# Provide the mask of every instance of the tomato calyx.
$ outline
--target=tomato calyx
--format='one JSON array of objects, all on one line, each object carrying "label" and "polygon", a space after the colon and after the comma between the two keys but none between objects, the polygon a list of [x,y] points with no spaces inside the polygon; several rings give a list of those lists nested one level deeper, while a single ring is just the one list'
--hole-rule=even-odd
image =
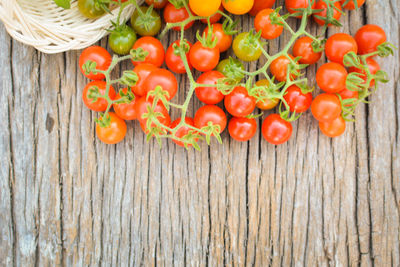
[{"label": "tomato calyx", "polygon": [[172,45],[173,49],[173,51],[174,55],[179,56],[181,55],[181,50],[184,55],[185,55],[189,52],[191,47],[186,39],[182,39],[184,40],[180,40],[179,43],[175,43]]},{"label": "tomato calyx", "polygon": [[130,52],[131,60],[137,62],[143,62],[149,54],[149,52],[140,47],[137,49],[131,49]]},{"label": "tomato calyx", "polygon": [[93,61],[89,60],[87,60],[82,66],[82,70],[83,70],[85,75],[87,75],[91,74],[95,75],[99,73],[102,73],[102,71],[96,69],[97,65],[97,63]]},{"label": "tomato calyx", "polygon": [[128,87],[128,88],[125,93],[125,91],[121,89],[118,94],[119,94],[120,98],[117,100],[113,101],[113,104],[128,104],[134,101],[136,97],[132,91],[131,87]]},{"label": "tomato calyx", "polygon": [[109,126],[110,126],[111,120],[111,116],[107,113],[109,112],[104,112],[106,113],[100,113],[100,117],[95,119],[96,124],[98,124],[101,128],[105,128]]},{"label": "tomato calyx", "polygon": [[152,15],[153,11],[153,5],[148,6],[150,7],[140,7],[136,9],[138,13],[138,15],[135,21],[135,26],[142,26],[147,30],[145,31],[149,31],[151,30],[150,25],[160,19]]},{"label": "tomato calyx", "polygon": [[[245,76],[244,72],[243,74],[244,69],[244,65],[237,59],[235,59],[231,57],[227,59],[221,60],[217,67],[217,70],[221,72],[223,74],[228,78],[233,80],[232,83],[237,82],[235,83],[239,83]],[[229,83],[230,81],[231,80],[227,81]]]},{"label": "tomato calyx", "polygon": [[119,81],[122,84],[127,86],[132,87],[136,85],[139,79],[138,75],[133,71],[124,71],[122,76]]},{"label": "tomato calyx", "polygon": [[212,136],[216,138],[219,143],[222,144],[222,140],[220,135],[221,129],[220,125],[216,124],[212,124],[214,123],[210,121],[206,124],[208,125],[203,127],[202,126],[201,131],[204,135],[205,133],[205,138],[208,145],[210,145]]},{"label": "tomato calyx", "polygon": [[181,9],[179,8],[186,7],[188,5],[188,1],[186,0],[167,0],[177,9]]},{"label": "tomato calyx", "polygon": [[204,31],[201,37],[199,31],[197,31],[196,35],[197,39],[202,45],[203,47],[208,48],[215,48],[217,44],[218,40],[219,39],[214,38],[212,32],[213,34],[213,26],[212,24],[209,28],[209,31],[205,32]]},{"label": "tomato calyx", "polygon": [[291,17],[301,17],[305,16],[307,17],[315,13],[322,11],[323,10],[319,10],[313,9],[313,7],[315,4],[316,0],[308,0],[308,4],[306,8],[291,8],[291,10],[295,12],[287,14],[284,16]]},{"label": "tomato calyx", "polygon": [[146,99],[148,100],[153,99],[154,104],[155,103],[157,103],[160,101],[165,107],[169,112],[170,107],[168,99],[170,95],[169,96],[169,92],[165,90],[159,85],[157,85],[154,89],[148,92],[147,95]]},{"label": "tomato calyx", "polygon": [[[239,22],[239,20],[236,20],[234,21],[230,19],[225,19],[222,25],[223,30],[226,35],[234,35],[238,33],[238,30],[236,28]],[[212,28],[210,30],[212,33]]]},{"label": "tomato calyx", "polygon": [[[325,0],[318,0],[326,4],[324,9],[313,9],[314,17],[315,18],[323,22],[324,29],[329,26],[331,25],[339,27],[342,27],[342,25],[339,21],[339,20],[334,17],[335,13],[335,11],[342,15],[344,14],[343,10],[341,9],[341,5],[336,6],[335,4],[339,1]],[[323,12],[326,11],[326,15],[321,16],[316,14]]]}]

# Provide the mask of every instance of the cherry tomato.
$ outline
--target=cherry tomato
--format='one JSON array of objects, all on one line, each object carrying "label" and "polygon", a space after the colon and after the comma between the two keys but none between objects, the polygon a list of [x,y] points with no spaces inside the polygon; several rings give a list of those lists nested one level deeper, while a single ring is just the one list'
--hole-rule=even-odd
[{"label": "cherry tomato", "polygon": [[317,71],[316,76],[316,80],[319,87],[324,91],[328,93],[337,93],[341,91],[346,88],[346,79],[348,74],[346,69],[342,65],[333,62],[329,62],[321,66]]},{"label": "cherry tomato", "polygon": [[247,13],[252,9],[254,2],[254,0],[223,0],[222,3],[225,9],[232,14],[238,15],[242,15]]},{"label": "cherry tomato", "polygon": [[211,48],[207,47],[205,47],[200,43],[202,42],[197,41],[192,47],[190,50],[189,54],[189,58],[191,63],[193,67],[199,71],[205,72],[214,69],[218,64],[220,56],[220,53],[218,47]]},{"label": "cherry tomato", "polygon": [[161,9],[165,7],[168,2],[168,0],[145,0],[146,4],[150,6],[150,4],[151,6],[152,4],[155,9]]},{"label": "cherry tomato", "polygon": [[[142,128],[146,129],[147,118],[143,118],[144,114],[148,113],[148,107],[151,107],[153,103],[154,102],[150,100],[146,100],[146,96],[145,96],[138,98],[136,101],[136,111],[137,119],[140,123],[142,126]],[[161,102],[158,102],[153,112],[160,113],[162,114],[156,117],[162,125],[169,126],[171,123],[171,119],[166,108],[165,107]],[[155,123],[152,123],[151,127],[155,127]]]},{"label": "cherry tomato", "polygon": [[[106,111],[108,104],[107,100],[99,97],[94,103],[92,98],[90,98],[91,90],[93,90],[97,87],[99,93],[104,96],[106,92],[106,85],[107,85],[105,81],[92,81],[86,85],[83,91],[82,96],[84,104],[91,110],[95,111],[100,112]],[[108,94],[111,100],[113,100],[114,99],[116,94],[114,88],[111,86]]]},{"label": "cherry tomato", "polygon": [[[139,96],[135,96],[135,100],[134,98],[130,103],[122,103],[120,104],[114,103],[113,106],[115,112],[121,119],[128,120],[134,120],[137,118],[136,113],[136,104],[135,106],[136,98]],[[116,98],[115,96],[114,100],[117,100],[121,98],[120,94],[116,94]],[[123,91],[126,94],[128,92],[128,88],[124,88]]]},{"label": "cherry tomato", "polygon": [[288,88],[284,97],[285,100],[289,106],[291,112],[301,113],[307,111],[311,105],[312,101],[312,96],[311,92],[304,94],[298,86],[294,85],[293,85]]},{"label": "cherry tomato", "polygon": [[[266,99],[262,101],[258,101],[256,104],[257,107],[262,110],[269,110],[274,108],[278,105],[280,101],[278,98],[270,99],[266,98],[268,99]],[[263,86],[267,87],[269,86],[269,82],[267,79],[263,79],[258,81],[254,84],[257,86]]]},{"label": "cherry tomato", "polygon": [[318,95],[313,101],[311,105],[311,109],[312,113],[316,120],[324,122],[330,122],[332,121],[341,115],[342,110],[341,105],[341,103],[338,97],[334,94],[323,93],[323,94]]},{"label": "cherry tomato", "polygon": [[216,13],[221,5],[221,0],[189,0],[189,4],[190,8],[196,15],[206,17],[210,16]]},{"label": "cherry tomato", "polygon": [[[212,27],[212,34],[214,39],[215,37],[218,41],[216,45],[221,53],[227,51],[230,47],[232,43],[232,39],[233,39],[231,35],[226,34],[223,28],[223,25],[219,23],[216,23],[211,25]],[[203,34],[208,34],[209,32],[209,27],[208,27],[204,30]]]},{"label": "cherry tomato", "polygon": [[307,64],[311,65],[316,63],[321,57],[322,56],[322,52],[314,52],[312,45],[313,41],[310,37],[306,36],[305,36],[296,40],[296,41],[293,47],[293,55],[295,58],[300,57],[299,62],[302,64]]},{"label": "cherry tomato", "polygon": [[256,133],[257,129],[257,123],[255,119],[253,118],[243,118],[233,117],[229,122],[228,126],[228,130],[231,137],[236,140],[242,142],[250,140]]},{"label": "cherry tomato", "polygon": [[[181,22],[189,18],[189,14],[186,9],[187,8],[183,7],[178,9],[173,5],[174,4],[168,3],[165,8],[163,13],[164,19],[166,23],[174,23]],[[185,30],[189,28],[193,25],[194,21],[193,21],[185,25]],[[177,26],[178,27],[173,27],[174,30],[179,31],[181,30],[181,28]]]},{"label": "cherry tomato", "polygon": [[[354,100],[358,99],[359,95],[360,94],[356,91],[354,91],[348,90],[347,88],[339,92],[340,97],[341,95],[342,100],[351,99],[356,99]],[[350,106],[349,104],[348,106]]]},{"label": "cherry tomato", "polygon": [[232,115],[236,117],[244,117],[252,113],[255,108],[256,104],[256,99],[248,94],[247,88],[240,86],[237,87],[235,87],[233,91],[225,97],[224,104],[227,111]]},{"label": "cherry tomato", "polygon": [[154,90],[157,86],[161,86],[163,90],[168,92],[168,95],[166,96],[167,100],[171,100],[176,94],[178,89],[178,84],[176,78],[173,73],[165,69],[159,69],[152,71],[147,77],[144,82],[143,87],[146,88],[147,93]]},{"label": "cherry tomato", "polygon": [[[214,104],[216,104],[220,102],[224,99],[224,95],[215,87],[198,87],[195,89],[195,93],[198,99],[202,102],[209,105]],[[202,84],[217,84],[218,80],[226,77],[223,74],[218,71],[210,71],[204,73],[197,79],[197,83]]]},{"label": "cherry tomato", "polygon": [[81,71],[83,75],[92,80],[101,80],[105,78],[104,74],[99,73],[97,74],[93,74],[92,72],[87,75],[86,75],[84,70],[83,69],[83,65],[89,60],[96,63],[96,69],[99,70],[106,71],[109,67],[112,61],[111,55],[109,54],[107,50],[99,46],[91,46],[83,50],[79,58],[79,66]]},{"label": "cherry tomato", "polygon": [[[375,75],[380,68],[379,64],[373,59],[371,58],[367,58],[366,61],[367,64],[370,72],[373,75]],[[356,72],[362,74],[361,76],[365,81],[366,83],[367,79],[367,76],[365,71],[364,70],[353,67],[349,67],[349,72]],[[373,78],[370,83],[370,87],[372,87],[375,85],[375,81]]]},{"label": "cherry tomato", "polygon": [[[97,122],[96,127],[96,133],[98,138],[103,142],[107,144],[116,144],[122,141],[125,137],[127,131],[127,127],[125,121],[120,118],[113,112],[109,112],[110,120],[110,125],[106,127],[101,127]],[[102,118],[99,119],[102,120]]]},{"label": "cherry tomato", "polygon": [[249,13],[250,15],[255,16],[262,10],[265,9],[272,8],[276,0],[254,0],[254,4],[252,8]]},{"label": "cherry tomato", "polygon": [[137,37],[135,31],[130,27],[126,25],[125,25],[111,32],[108,41],[110,48],[116,53],[120,55],[126,55],[129,53],[137,39]]},{"label": "cherry tomato", "polygon": [[[316,23],[322,26],[325,25],[325,21],[321,19],[316,17],[316,16],[320,16],[326,18],[327,16],[327,5],[324,1],[320,0],[317,3],[316,1],[315,9],[319,9],[324,10],[313,14],[313,16]],[[333,8],[333,18],[337,20],[339,20],[341,16],[341,12],[342,10],[340,2],[335,2],[334,4],[335,8]],[[331,22],[330,24],[329,22],[328,26],[332,26]]]},{"label": "cherry tomato", "polygon": [[[193,130],[186,126],[182,126],[176,131],[175,136],[175,137],[180,138],[184,137],[186,135],[191,131],[193,131]],[[171,129],[175,129],[181,121],[181,118],[179,118],[177,119],[171,123],[170,127]],[[185,123],[189,125],[194,127],[194,121],[192,118],[188,117],[185,118]],[[172,138],[172,141],[178,145],[182,147],[186,147],[185,146],[184,142]],[[188,147],[190,147],[193,145],[189,144]]]},{"label": "cherry tomato", "polygon": [[[355,8],[354,0],[350,0],[343,8],[350,10],[354,10]],[[365,3],[365,0],[357,0],[357,4],[359,8],[360,7]],[[341,4],[343,5],[347,0],[341,0]]]},{"label": "cherry tomato", "polygon": [[259,40],[255,40],[255,38],[251,38],[250,33],[246,32],[243,32],[238,35],[234,38],[233,45],[233,50],[236,56],[240,59],[247,62],[254,61],[259,59],[262,53],[261,46]]},{"label": "cherry tomato", "polygon": [[357,43],[358,47],[358,53],[361,55],[368,54],[377,51],[377,47],[381,44],[387,41],[386,35],[384,31],[381,27],[371,24],[370,24],[362,26],[355,35],[355,39]]},{"label": "cherry tomato", "polygon": [[145,63],[149,63],[154,65],[157,67],[161,67],[164,61],[165,56],[165,52],[162,43],[157,39],[153,37],[147,36],[138,39],[132,48],[135,49],[141,48],[149,52],[144,61],[140,62],[137,62],[133,61],[133,63],[136,67],[138,64]]},{"label": "cherry tomato", "polygon": [[136,65],[133,71],[137,74],[138,78],[138,80],[136,84],[132,89],[132,90],[135,94],[139,96],[143,96],[146,95],[147,91],[145,87],[144,86],[144,82],[150,73],[158,69],[158,68],[153,65],[154,64],[144,63],[143,63]]},{"label": "cherry tomato", "polygon": [[195,114],[194,121],[194,125],[198,128],[200,129],[204,127],[208,126],[208,122],[211,122],[215,125],[219,125],[220,127],[220,133],[223,132],[226,127],[227,123],[227,119],[226,115],[222,109],[217,106],[213,105],[205,105],[197,110]]},{"label": "cherry tomato", "polygon": [[[215,13],[215,14],[209,17],[210,23],[211,24],[217,23],[222,17],[222,14],[218,13]],[[201,22],[205,24],[209,24],[208,23],[207,19],[201,19]],[[219,11],[224,12],[224,7],[223,9],[222,2],[219,8]]]},{"label": "cherry tomato", "polygon": [[[174,45],[179,46],[180,42],[180,40],[176,40],[171,44],[167,50],[166,54],[165,61],[169,69],[174,72],[180,74],[186,73],[185,65],[184,64],[180,56],[180,54],[175,54]],[[186,53],[186,58],[190,69],[192,69],[193,68],[189,58],[189,52]],[[188,44],[190,49],[192,47],[192,43],[191,43],[187,41]]]},{"label": "cherry tomato", "polygon": [[319,127],[322,133],[327,136],[332,138],[340,136],[345,132],[346,127],[346,123],[344,119],[340,116],[329,122],[319,122]]},{"label": "cherry tomato", "polygon": [[[271,62],[270,69],[271,74],[279,81],[286,81],[287,79],[287,74],[288,66],[290,63],[291,61],[284,55],[282,55],[280,56]],[[294,79],[295,79],[295,75],[293,74],[290,75],[291,80]],[[294,60],[294,57],[291,55],[289,55],[292,60]]]},{"label": "cherry tomato", "polygon": [[[312,1],[306,0],[285,0],[285,4],[287,9],[291,14],[299,12],[300,11],[296,11],[296,9],[305,8],[307,8],[309,4],[309,2],[313,2]],[[315,9],[315,0],[312,7],[312,9]],[[299,16],[297,16],[297,18],[301,18],[303,16],[301,15]]]},{"label": "cherry tomato", "polygon": [[160,15],[153,9],[149,14],[149,7],[143,6],[140,9],[142,13],[140,13],[138,9],[135,9],[131,18],[131,24],[133,28],[139,35],[144,36],[154,36],[160,31],[161,27],[161,20]]},{"label": "cherry tomato", "polygon": [[350,52],[353,52],[357,54],[358,49],[357,44],[355,40],[351,35],[344,33],[337,33],[328,38],[328,39],[325,46],[325,53],[327,57],[330,61],[335,62],[341,64],[343,64],[343,59],[346,54]]},{"label": "cherry tomato", "polygon": [[263,10],[262,10],[256,15],[254,24],[257,32],[261,31],[261,36],[266,39],[271,40],[271,39],[275,39],[281,35],[283,31],[283,26],[277,25],[272,24],[269,15],[275,11],[272,9],[265,9]]},{"label": "cherry tomato", "polygon": [[235,80],[239,83],[244,77],[244,74],[241,72],[236,70],[236,68],[240,69],[244,71],[244,67],[243,63],[236,59],[230,58],[228,59],[221,60],[217,66],[217,71],[221,72],[225,77],[230,78]]},{"label": "cherry tomato", "polygon": [[293,128],[290,122],[287,121],[281,118],[279,114],[271,114],[265,119],[262,125],[262,132],[264,139],[270,143],[275,145],[279,145],[284,143],[288,141],[292,134]]},{"label": "cherry tomato", "polygon": [[95,19],[100,17],[105,14],[105,10],[99,5],[98,4],[96,0],[78,0],[78,8],[81,14],[87,18],[91,19]]}]

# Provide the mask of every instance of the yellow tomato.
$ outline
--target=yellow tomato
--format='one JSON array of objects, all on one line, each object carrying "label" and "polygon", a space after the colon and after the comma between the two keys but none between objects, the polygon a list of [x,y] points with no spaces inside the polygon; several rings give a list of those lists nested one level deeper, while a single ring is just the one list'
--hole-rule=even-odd
[{"label": "yellow tomato", "polygon": [[240,15],[248,13],[252,8],[254,4],[254,0],[222,0],[222,3],[225,9],[231,13],[233,14]]},{"label": "yellow tomato", "polygon": [[190,8],[196,15],[201,16],[207,17],[212,15],[215,14],[218,10],[221,4],[221,0],[189,0],[189,4]]},{"label": "yellow tomato", "polygon": [[[269,110],[274,108],[279,104],[280,100],[278,98],[272,99],[268,99],[268,98],[263,101],[258,101],[256,105],[259,109],[264,110]],[[258,86],[269,86],[269,83],[267,79],[263,79],[258,81],[257,81],[255,85]]]}]

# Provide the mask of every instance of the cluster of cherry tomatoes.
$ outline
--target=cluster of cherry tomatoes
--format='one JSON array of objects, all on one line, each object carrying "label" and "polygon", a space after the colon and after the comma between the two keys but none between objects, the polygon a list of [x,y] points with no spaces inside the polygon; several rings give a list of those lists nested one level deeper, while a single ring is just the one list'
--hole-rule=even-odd
[{"label": "cluster of cherry tomatoes", "polygon": [[[276,0],[146,0],[147,6],[138,6],[132,16],[130,26],[116,22],[109,38],[110,49],[123,57],[112,57],[103,47],[91,46],[83,51],[79,60],[80,69],[85,76],[92,80],[83,90],[83,101],[89,109],[102,113],[97,121],[96,130],[99,139],[108,144],[115,144],[124,139],[127,129],[125,120],[138,120],[147,137],[170,138],[178,145],[198,148],[197,141],[205,137],[208,142],[212,136],[220,140],[220,135],[227,127],[231,138],[240,141],[249,141],[257,132],[257,114],[253,114],[256,107],[261,110],[271,110],[279,105],[279,113],[266,116],[261,128],[263,136],[268,142],[278,145],[286,142],[292,134],[292,122],[310,108],[323,133],[333,138],[344,133],[346,114],[368,96],[376,81],[384,81],[380,69],[373,56],[380,55],[380,46],[386,43],[386,36],[382,29],[375,25],[366,25],[359,30],[354,38],[346,33],[335,34],[326,40],[313,36],[304,30],[308,15],[312,15],[317,23],[325,26],[338,25],[342,8],[353,9],[362,5],[366,1],[344,0],[339,1],[285,0],[286,7],[292,16],[303,20],[299,31],[293,31],[285,21],[290,15],[279,15],[280,9],[271,9]],[[307,85],[307,79],[302,78],[301,70],[315,63],[321,58],[323,50],[330,62],[323,65],[318,69],[316,76],[318,87],[325,92],[313,99],[311,87]],[[286,28],[294,36],[281,53],[271,56],[264,50],[262,38],[268,40],[278,38]],[[237,23],[225,14],[224,10],[236,15],[250,14],[255,16],[254,27],[256,31],[238,33],[235,27]],[[166,51],[160,41],[154,36],[160,33],[162,24],[161,15],[154,9],[163,9],[163,17],[166,25],[160,36],[170,29],[181,31],[182,37],[170,44]],[[188,97],[184,104],[176,104],[171,101],[179,90],[175,74],[186,74],[190,81],[190,88],[180,88],[188,91]],[[201,21],[207,25],[194,44],[183,38],[184,31],[191,27],[195,21]],[[110,78],[111,71],[121,60],[131,59],[134,66],[133,71],[125,71],[122,77],[116,80]],[[266,65],[253,73],[247,72],[242,62],[257,61],[263,54],[267,59]],[[196,111],[193,119],[185,115],[193,94],[205,105]],[[183,115],[175,120],[170,119],[169,111],[170,107],[181,109]],[[237,58],[221,59],[221,53],[227,51],[231,46]],[[123,6],[130,3],[137,4],[134,0],[114,1]],[[125,86],[117,93],[113,86],[118,83]],[[218,105],[222,101],[225,109],[232,117],[229,121],[225,111]],[[201,73],[196,80],[193,74],[192,69]],[[265,79],[254,80],[260,75],[264,75]],[[223,23],[218,22],[222,17],[226,17]],[[349,73],[356,73],[349,78]],[[136,34],[142,36],[138,40]],[[162,67],[165,62],[167,68]]]}]

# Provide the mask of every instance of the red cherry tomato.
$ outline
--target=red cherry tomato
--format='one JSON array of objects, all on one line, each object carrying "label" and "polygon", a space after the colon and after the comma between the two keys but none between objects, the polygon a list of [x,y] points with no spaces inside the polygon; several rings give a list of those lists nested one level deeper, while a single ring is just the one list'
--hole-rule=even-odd
[{"label": "red cherry tomato", "polygon": [[322,56],[322,52],[314,52],[312,45],[313,41],[310,37],[307,36],[297,39],[293,47],[293,54],[295,58],[300,57],[299,62],[302,64],[307,64],[311,65],[316,63],[321,57]]},{"label": "red cherry tomato", "polygon": [[312,101],[311,108],[312,113],[316,120],[324,122],[330,122],[332,121],[341,115],[342,110],[341,105],[341,103],[339,99],[335,94],[330,94],[324,93],[319,95]]},{"label": "red cherry tomato", "polygon": [[[303,8],[303,9],[308,7],[310,1],[311,2],[313,1],[305,0],[285,0],[285,4],[288,11],[293,14],[298,12],[300,11],[296,11],[296,9]],[[315,0],[312,7],[312,9],[315,9]],[[301,15],[299,16],[297,16],[297,18],[301,18],[303,16]]]},{"label": "red cherry tomato", "polygon": [[316,80],[319,87],[324,91],[328,93],[338,93],[346,88],[346,79],[348,74],[346,69],[342,65],[332,62],[328,62],[330,63],[326,63],[319,68],[316,74]]},{"label": "red cherry tomato", "polygon": [[265,9],[272,8],[276,0],[255,0],[252,8],[249,13],[250,15],[255,16],[262,10]]},{"label": "red cherry tomato", "polygon": [[95,74],[92,73],[92,72],[87,75],[83,69],[83,65],[89,60],[96,63],[96,69],[99,70],[106,71],[109,67],[112,61],[111,55],[109,54],[107,50],[99,46],[91,46],[83,50],[79,58],[79,66],[82,73],[84,75],[88,78],[92,80],[101,80],[105,78],[104,74],[99,73]]},{"label": "red cherry tomato", "polygon": [[257,123],[255,119],[253,118],[243,118],[233,117],[230,121],[228,125],[228,130],[231,137],[236,140],[242,142],[250,140],[256,133],[257,129]]},{"label": "red cherry tomato", "polygon": [[[233,39],[231,35],[226,34],[223,29],[223,25],[219,23],[216,23],[211,25],[212,27],[212,34],[214,39],[215,37],[218,41],[216,45],[221,53],[226,51],[231,47]],[[208,34],[209,32],[209,27],[207,27],[203,32],[203,34]]]},{"label": "red cherry tomato", "polygon": [[[195,89],[195,93],[198,99],[202,102],[209,105],[214,104],[216,104],[220,102],[224,99],[224,95],[215,87],[198,87]],[[223,74],[218,71],[210,71],[204,73],[198,78],[197,83],[202,84],[217,84],[218,80],[226,77]]]},{"label": "red cherry tomato", "polygon": [[[163,12],[164,19],[166,23],[174,23],[181,22],[189,18],[189,14],[187,11],[185,7],[184,7],[177,9],[173,4],[169,3],[165,6],[164,13]],[[189,28],[193,25],[194,21],[192,21],[185,26],[185,30]],[[178,27],[173,27],[174,30],[179,31],[181,30],[181,28],[177,26]]]},{"label": "red cherry tomato", "polygon": [[[91,110],[99,112],[103,112],[107,110],[108,104],[107,100],[103,98],[98,98],[95,102],[89,97],[91,93],[90,90],[93,89],[93,90],[97,87],[98,91],[101,95],[105,95],[106,91],[106,82],[104,81],[93,81],[89,83],[88,83],[84,89],[82,95],[83,101],[86,106]],[[116,94],[114,89],[111,85],[109,92],[109,96],[112,101],[115,97],[115,93]]]},{"label": "red cherry tomato", "polygon": [[[184,137],[186,135],[191,131],[193,131],[193,130],[186,126],[181,126],[177,131],[176,130],[175,137],[180,138]],[[175,129],[181,121],[181,118],[179,118],[177,119],[171,123],[170,127],[171,129]],[[192,118],[188,117],[185,118],[185,123],[189,125],[194,127],[194,121]],[[182,147],[186,147],[185,146],[184,142],[174,139],[172,139],[173,142]],[[190,147],[193,145],[189,144],[188,147]]]},{"label": "red cherry tomato", "polygon": [[270,18],[270,14],[274,12],[274,10],[272,9],[265,9],[263,10],[262,10],[256,15],[254,24],[257,32],[261,31],[261,36],[266,39],[269,40],[278,38],[282,33],[283,31],[283,26],[272,24]]},{"label": "red cherry tomato", "polygon": [[264,138],[270,143],[275,145],[279,145],[284,143],[288,141],[292,134],[293,128],[290,122],[287,121],[281,118],[280,115],[276,114],[271,114],[265,119],[262,125],[262,133]]},{"label": "red cherry tomato", "polygon": [[[137,119],[140,123],[142,126],[142,128],[146,129],[147,118],[143,118],[143,114],[149,113],[148,112],[148,107],[151,107],[153,103],[151,100],[146,100],[145,96],[138,98],[136,102],[136,109]],[[160,113],[162,114],[156,118],[160,121],[160,123],[166,126],[169,126],[171,122],[171,119],[166,108],[165,107],[160,101],[156,106],[154,110],[155,112]],[[152,127],[156,126],[153,122]]]},{"label": "red cherry tomato", "polygon": [[357,43],[358,47],[358,53],[361,55],[368,54],[377,51],[377,47],[381,44],[387,41],[386,35],[384,31],[381,27],[371,24],[370,24],[362,26],[355,35],[355,39]]},{"label": "red cherry tomato", "polygon": [[227,119],[226,115],[222,109],[217,106],[213,105],[206,105],[200,108],[199,108],[195,114],[194,121],[194,125],[198,128],[200,129],[206,126],[208,126],[208,122],[212,122],[215,125],[219,125],[220,127],[220,133],[223,132],[226,127],[227,123]]},{"label": "red cherry tomato", "polygon": [[[275,75],[276,80],[281,81],[286,81],[287,77],[287,71],[290,61],[285,55],[281,55],[283,56],[280,56],[271,62],[270,68],[270,72],[271,72],[274,77]],[[292,74],[290,76],[291,79],[294,79],[296,75]],[[292,60],[294,60],[294,57],[291,55],[289,55]]]},{"label": "red cherry tomato", "polygon": [[230,94],[225,97],[224,104],[227,111],[232,115],[236,117],[244,117],[252,113],[256,106],[256,99],[248,94],[247,90],[245,87],[239,86],[234,88],[234,89]]},{"label": "red cherry tomato", "polygon": [[178,84],[176,78],[173,73],[165,69],[157,69],[150,73],[144,82],[143,87],[146,88],[146,92],[149,93],[149,92],[154,90],[157,86],[161,86],[163,90],[168,92],[168,95],[166,96],[167,100],[171,100],[176,94],[178,89]]},{"label": "red cherry tomato", "polygon": [[[366,60],[369,70],[372,75],[376,74],[379,69],[380,71],[380,67],[379,65],[375,60],[371,58],[367,58]],[[362,74],[361,76],[365,81],[366,83],[367,79],[367,76],[365,71],[364,70],[353,67],[349,67],[349,72],[356,72]],[[370,87],[372,87],[375,85],[375,81],[373,78],[370,83]]]},{"label": "red cherry tomato", "polygon": [[211,48],[205,47],[200,43],[202,42],[197,41],[192,47],[189,53],[189,57],[191,64],[192,62],[193,67],[199,71],[204,72],[209,71],[213,69],[217,66],[219,62],[220,54],[218,47]]},{"label": "red cherry tomato", "polygon": [[[343,8],[350,10],[354,10],[355,9],[355,5],[353,0],[350,0]],[[365,3],[365,0],[357,0],[357,4],[359,8],[360,7]],[[341,0],[341,4],[343,5],[347,0]]]},{"label": "red cherry tomato", "polygon": [[[96,133],[98,138],[103,142],[107,144],[116,144],[122,141],[125,137],[127,131],[127,127],[125,121],[120,118],[113,112],[109,112],[110,120],[110,125],[106,127],[101,127],[97,122],[96,127]],[[102,120],[102,118],[99,119]]]},{"label": "red cherry tomato", "polygon": [[144,61],[140,62],[134,62],[132,63],[136,66],[142,63],[148,63],[152,64],[157,67],[161,67],[164,61],[165,56],[165,52],[162,43],[157,39],[153,37],[149,36],[145,36],[138,39],[132,48],[135,49],[141,48],[149,52]]},{"label": "red cherry tomato", "polygon": [[329,122],[319,122],[319,127],[322,133],[327,136],[332,138],[340,136],[345,132],[346,127],[346,123],[344,119],[340,116]]},{"label": "red cherry tomato", "polygon": [[[325,24],[325,21],[321,19],[316,17],[316,16],[327,17],[327,7],[326,3],[321,0],[317,1],[319,2],[316,2],[315,9],[319,9],[323,10],[323,11],[315,13],[314,15],[314,19],[316,23],[322,26]],[[335,8],[333,10],[333,18],[337,20],[339,20],[341,16],[341,12],[342,10],[340,2],[335,2],[334,4]],[[329,22],[328,26],[332,26],[331,22],[330,24]]]},{"label": "red cherry tomato", "polygon": [[[134,120],[137,118],[136,113],[136,102],[137,96],[134,97],[136,98],[129,103],[124,103],[118,104],[114,103],[113,106],[115,112],[121,119],[128,120]],[[117,94],[114,100],[117,100],[121,98],[122,97],[118,94]],[[122,92],[126,93],[128,92],[128,88],[124,88]]]},{"label": "red cherry tomato", "polygon": [[[150,4],[151,6],[152,4],[155,9],[161,9],[165,7],[168,2],[168,0],[145,0],[146,4],[150,6]],[[127,0],[123,0],[125,1]]]},{"label": "red cherry tomato", "polygon": [[132,89],[132,90],[136,95],[140,96],[144,96],[147,92],[146,88],[142,85],[144,85],[145,78],[146,79],[150,73],[158,69],[157,67],[152,64],[146,63],[137,64],[133,71],[137,74],[138,78],[138,80],[136,84]]},{"label": "red cherry tomato", "polygon": [[312,100],[312,96],[311,92],[304,94],[298,86],[294,85],[293,85],[288,88],[284,97],[285,100],[289,106],[291,112],[301,113],[307,111],[311,105]]},{"label": "red cherry tomato", "polygon": [[[186,73],[186,70],[183,62],[179,54],[175,55],[173,45],[179,45],[180,41],[178,40],[171,44],[167,50],[165,60],[167,65],[170,70],[176,73],[181,74]],[[190,69],[192,69],[192,66],[190,62],[189,56],[189,52],[186,53],[186,58]],[[193,46],[190,42],[186,42],[188,43],[190,48]]]},{"label": "red cherry tomato", "polygon": [[353,53],[357,54],[358,48],[357,44],[355,40],[351,35],[344,33],[337,33],[328,38],[328,39],[325,46],[325,53],[327,57],[330,61],[335,62],[341,64],[343,64],[343,59],[346,54],[350,52],[355,52]]},{"label": "red cherry tomato", "polygon": [[[210,24],[212,24],[216,23],[221,19],[222,15],[223,14],[216,12],[218,13],[216,13],[210,17],[209,16],[210,22]],[[201,22],[205,24],[209,24],[208,23],[207,19],[201,19]],[[224,9],[222,3],[219,8],[219,11],[224,12]]]}]

